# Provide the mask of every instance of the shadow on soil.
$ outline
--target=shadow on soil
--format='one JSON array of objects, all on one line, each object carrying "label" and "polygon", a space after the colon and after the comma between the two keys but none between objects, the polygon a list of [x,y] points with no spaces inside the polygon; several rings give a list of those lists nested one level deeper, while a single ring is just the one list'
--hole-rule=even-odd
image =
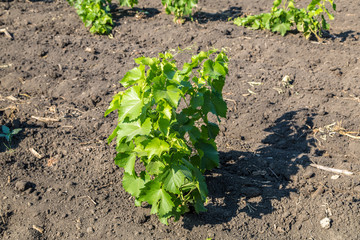
[{"label": "shadow on soil", "polygon": [[221,167],[212,171],[207,177],[207,181],[210,201],[207,206],[208,212],[199,215],[195,214],[187,214],[184,218],[184,228],[191,229],[195,226],[207,224],[220,224],[228,222],[242,212],[253,218],[260,218],[264,215],[272,213],[275,209],[272,205],[271,200],[280,200],[285,197],[289,197],[291,192],[298,191],[290,185],[292,177],[298,172],[300,166],[307,167],[310,163],[309,158],[303,153],[309,153],[311,146],[315,146],[313,140],[307,138],[310,129],[313,125],[313,119],[311,115],[307,114],[306,122],[303,126],[296,125],[296,119],[300,119],[304,114],[300,117],[296,116],[301,112],[307,110],[300,110],[286,113],[275,121],[274,125],[264,130],[266,132],[271,133],[261,142],[265,145],[254,152],[231,151],[229,152],[220,152]]},{"label": "shadow on soil", "polygon": [[343,42],[349,39],[356,39],[360,38],[360,33],[355,33],[355,32],[350,30],[350,31],[343,32],[339,34],[337,34],[333,35],[337,38],[340,38],[340,42]]},{"label": "shadow on soil", "polygon": [[[8,151],[10,152],[12,151],[16,151],[20,143],[27,135],[28,134],[24,134],[25,129],[30,129],[39,128],[42,126],[32,124],[28,124],[24,122],[22,122],[17,119],[14,120],[6,124],[5,125],[11,130],[19,128],[21,128],[21,130],[18,134],[14,135],[12,135],[11,142],[12,143],[7,142],[7,141],[4,137],[0,137],[0,153]],[[2,133],[1,128],[0,126],[0,133]],[[0,117],[2,116],[0,113]]]},{"label": "shadow on soil", "polygon": [[239,7],[230,7],[230,8],[224,11],[215,13],[209,13],[201,11],[196,12],[193,17],[194,20],[201,24],[205,24],[210,21],[228,21],[229,18],[234,18],[242,15],[242,9]]},{"label": "shadow on soil", "polygon": [[113,19],[114,26],[118,26],[122,24],[121,19],[125,17],[134,17],[138,19],[142,19],[151,18],[155,16],[161,12],[157,9],[153,8],[139,8],[135,7],[131,9],[124,9],[118,8],[120,7],[116,5],[112,5],[111,8],[111,12]]}]

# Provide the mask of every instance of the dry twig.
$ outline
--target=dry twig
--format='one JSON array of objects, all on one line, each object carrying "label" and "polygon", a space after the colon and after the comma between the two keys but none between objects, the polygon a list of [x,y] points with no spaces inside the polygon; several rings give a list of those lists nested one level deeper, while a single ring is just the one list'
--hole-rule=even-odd
[{"label": "dry twig", "polygon": [[344,170],[332,168],[316,164],[310,164],[310,166],[326,171],[332,172],[335,173],[349,175],[353,175],[354,173],[347,170]]},{"label": "dry twig", "polygon": [[30,117],[39,121],[46,122],[60,122],[60,119],[56,118],[50,118],[40,117],[32,116]]},{"label": "dry twig", "polygon": [[31,227],[42,234],[44,231],[44,229],[38,226],[34,225]]},{"label": "dry twig", "polygon": [[4,29],[0,29],[0,33],[4,33],[6,37],[10,38],[12,41],[13,38],[9,32],[8,33],[7,29],[3,28]]},{"label": "dry twig", "polygon": [[32,148],[29,148],[29,150],[35,157],[39,159],[43,158],[43,156],[37,152],[37,151]]}]

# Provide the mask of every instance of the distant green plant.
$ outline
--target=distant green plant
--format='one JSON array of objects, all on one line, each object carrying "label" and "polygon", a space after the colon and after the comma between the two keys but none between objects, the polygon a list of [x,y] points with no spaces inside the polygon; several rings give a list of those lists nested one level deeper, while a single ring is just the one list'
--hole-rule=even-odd
[{"label": "distant green plant", "polygon": [[[90,32],[100,34],[110,34],[112,30],[113,26],[113,22],[112,17],[110,10],[111,0],[67,0],[68,3],[76,9],[78,14],[80,18],[84,23],[86,27],[90,27]],[[198,0],[161,0],[167,14],[174,14],[174,22],[178,23],[182,23],[185,21],[185,17],[191,16],[193,8],[198,4]],[[138,4],[138,0],[119,0],[119,6],[133,7]]]},{"label": "distant green plant", "polygon": [[4,133],[0,134],[0,137],[4,137],[7,140],[8,144],[7,146],[4,142],[5,147],[9,150],[11,149],[11,144],[12,136],[17,134],[22,130],[21,128],[13,129],[11,132],[10,130],[7,126],[3,125],[2,126],[2,132]]},{"label": "distant green plant", "polygon": [[162,4],[165,6],[165,10],[167,14],[174,14],[174,22],[178,23],[182,23],[185,21],[184,17],[189,16],[191,16],[193,8],[195,8],[198,2],[198,0],[162,0]]},{"label": "distant green plant", "polygon": [[[203,173],[219,165],[219,159],[215,139],[219,132],[218,124],[210,121],[207,116],[211,113],[220,121],[220,117],[226,117],[227,106],[222,97],[222,91],[228,71],[228,58],[223,51],[213,58],[209,58],[217,50],[211,50],[192,56],[190,63],[185,63],[180,71],[177,67],[173,55],[169,53],[159,54],[159,58],[142,57],[134,60],[139,66],[127,72],[120,82],[127,89],[115,95],[105,115],[118,110],[118,123],[115,129],[108,139],[109,143],[115,138],[117,154],[115,158],[115,164],[124,169],[124,173],[122,182],[124,189],[134,197],[136,206],[140,206],[142,202],[147,202],[152,205],[151,214],[157,214],[162,223],[167,224],[167,219],[173,217],[178,218],[192,207],[198,212],[206,211],[204,205],[208,191]],[[140,172],[135,171],[135,162],[139,163],[145,168]],[[185,105],[180,109],[180,101]]]},{"label": "distant green plant", "polygon": [[[325,6],[327,2],[331,4],[332,8],[336,11],[336,5],[333,0],[312,0],[306,9],[299,9],[295,7],[294,0],[284,0],[283,5],[281,0],[275,0],[273,3],[273,7],[271,13],[264,13],[257,15],[252,15],[245,17],[241,17],[234,19],[234,24],[241,26],[250,27],[254,29],[267,29],[274,32],[278,32],[283,36],[295,25],[298,31],[303,33],[307,40],[313,33],[319,40],[321,39],[323,30],[329,30],[330,26],[326,21],[324,15],[326,13],[329,19],[333,21],[334,17]],[[282,4],[281,8],[278,7]]]},{"label": "distant green plant", "polygon": [[108,34],[111,32],[113,23],[112,20],[112,16],[110,13],[110,8],[111,0],[67,0],[69,4],[75,8],[80,18],[84,23],[86,27],[90,27],[90,32],[93,33],[104,34]]},{"label": "distant green plant", "polygon": [[138,4],[138,0],[119,0],[119,2],[120,6],[133,7]]}]

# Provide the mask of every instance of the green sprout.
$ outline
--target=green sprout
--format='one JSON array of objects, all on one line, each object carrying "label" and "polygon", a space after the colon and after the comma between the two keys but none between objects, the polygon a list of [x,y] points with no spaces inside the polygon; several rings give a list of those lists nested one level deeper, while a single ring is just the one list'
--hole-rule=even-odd
[{"label": "green sprout", "polygon": [[13,129],[11,132],[10,130],[7,126],[3,125],[2,126],[2,132],[4,133],[0,134],[0,137],[4,137],[7,140],[8,144],[7,146],[4,142],[5,147],[9,150],[11,149],[11,144],[12,136],[17,134],[22,130],[21,128]]}]

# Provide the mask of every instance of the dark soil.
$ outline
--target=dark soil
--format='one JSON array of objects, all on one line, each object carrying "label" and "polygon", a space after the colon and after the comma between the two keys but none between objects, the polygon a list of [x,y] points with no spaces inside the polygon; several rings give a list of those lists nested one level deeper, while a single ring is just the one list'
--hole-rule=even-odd
[{"label": "dark soil", "polygon": [[[229,1],[201,0],[193,21],[178,26],[172,22],[172,17],[163,13],[160,0],[143,1],[135,10],[112,8],[115,19],[113,37],[91,35],[84,27],[74,10],[64,1],[4,1],[0,1],[0,28],[6,28],[14,40],[0,32],[0,125],[24,129],[12,139],[11,150],[4,147],[5,139],[0,138],[0,239],[204,239],[208,237],[219,239],[360,239],[360,141],[358,133],[360,129],[360,4],[358,0],[337,0],[338,11],[323,42],[305,39],[301,34],[295,32],[282,36],[265,31],[255,31],[233,25],[227,18],[245,14],[256,14],[271,9],[272,1],[260,0]],[[133,59],[144,55],[152,57],[163,51],[191,46],[193,52],[213,48],[227,48],[230,59],[229,74],[224,91],[229,110],[228,117],[220,124],[221,132],[217,142],[222,166],[206,174],[209,191],[208,212],[199,215],[188,213],[177,222],[164,226],[150,213],[150,209],[134,207],[133,199],[123,189],[121,183],[122,172],[113,162],[115,151],[114,144],[107,145],[106,140],[116,124],[116,113],[104,119],[103,115],[114,93],[121,90],[119,81],[126,72],[135,66]],[[351,176],[333,173],[312,167],[312,163],[353,172]],[[326,217],[331,219],[330,229],[321,228],[319,221]],[[283,87],[282,80],[286,75],[290,77],[292,86]],[[42,122],[33,117],[55,118],[60,121]],[[150,14],[140,17],[135,12],[144,9]],[[42,156],[35,156],[29,149],[33,149]],[[310,1],[301,1],[304,6]]]}]

